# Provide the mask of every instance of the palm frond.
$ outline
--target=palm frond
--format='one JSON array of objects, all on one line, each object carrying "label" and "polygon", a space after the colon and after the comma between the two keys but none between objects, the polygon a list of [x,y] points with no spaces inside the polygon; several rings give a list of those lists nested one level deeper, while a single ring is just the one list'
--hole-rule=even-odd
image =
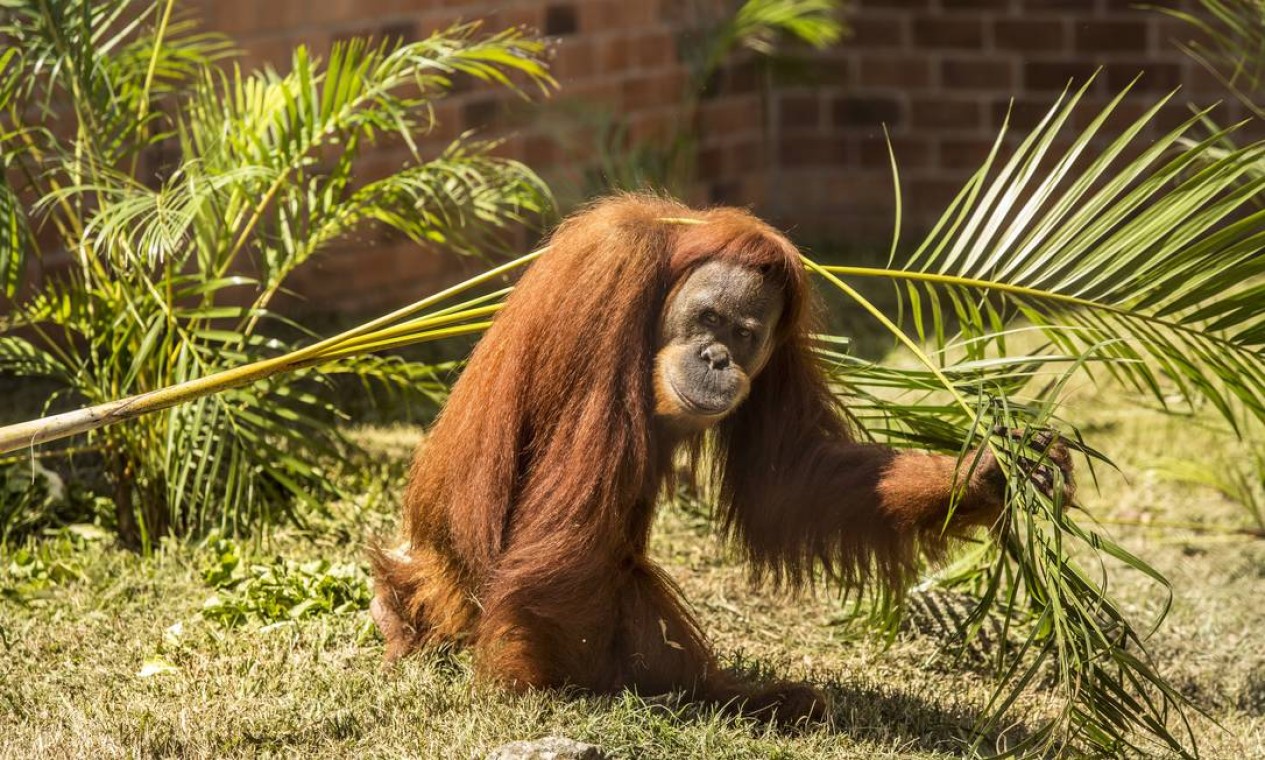
[{"label": "palm frond", "polygon": [[1256,100],[1265,85],[1265,2],[1261,0],[1198,0],[1199,12],[1193,12],[1179,7],[1145,6],[1151,9],[1170,16],[1187,24],[1200,37],[1184,42],[1177,42],[1178,47],[1215,76],[1258,117],[1265,117],[1265,108]]},{"label": "palm frond", "polygon": [[366,185],[352,195],[348,204],[350,210],[389,225],[419,242],[441,245],[462,252],[476,255],[485,253],[493,246],[492,235],[512,224],[528,223],[548,210],[549,190],[536,174],[520,162],[489,155],[497,144],[485,142],[466,143],[459,141],[453,143],[437,158]]},{"label": "palm frond", "polygon": [[780,43],[789,40],[820,49],[826,48],[838,42],[847,30],[841,17],[842,4],[837,0],[746,0],[733,15],[721,19],[707,31],[704,44],[700,46],[690,46],[686,51],[696,89],[700,89],[722,64],[735,50],[744,49],[763,56],[774,55]]},{"label": "palm frond", "polygon": [[[1201,112],[1145,146],[1138,139],[1167,98],[1125,127],[1104,149],[1094,143],[1124,92],[1067,140],[1060,142],[1086,86],[1064,94],[1036,128],[1003,157],[1004,129],[987,159],[920,245],[903,259],[895,242],[889,267],[813,266],[849,298],[859,302],[913,354],[925,369],[887,374],[888,390],[878,397],[862,383],[839,385],[861,424],[888,438],[905,436],[949,450],[987,439],[1002,461],[1015,462],[1022,448],[988,435],[995,427],[1035,429],[1058,421],[1051,417],[1065,379],[1081,371],[1100,381],[1117,381],[1162,403],[1211,404],[1234,425],[1265,418],[1265,323],[1260,295],[1265,256],[1265,214],[1253,207],[1265,186],[1253,173],[1265,154],[1261,143],[1214,154],[1227,130],[1191,143],[1182,140],[1205,116]],[[1054,742],[1102,752],[1148,752],[1149,741],[1184,756],[1196,752],[1187,716],[1196,710],[1167,681],[1145,652],[1146,628],[1137,626],[1108,593],[1111,573],[1131,568],[1169,590],[1162,575],[1076,515],[1070,506],[1037,491],[1013,469],[1007,513],[1000,533],[956,579],[968,579],[981,603],[967,625],[969,635],[995,605],[1022,625],[1021,645],[998,654],[999,687],[979,729],[981,738],[997,726],[1020,695],[1051,671],[1063,699],[1057,715],[1023,743],[1024,749]],[[906,301],[904,325],[891,320],[847,282],[875,277],[892,282]],[[1022,359],[1006,358],[1006,341],[1018,330],[1039,331],[1046,340]],[[1104,459],[1072,436],[1075,448],[1100,461]],[[1062,366],[1060,378],[1035,370]]]},{"label": "palm frond", "polygon": [[[12,297],[15,293],[24,268],[26,250],[30,244],[26,216],[16,192],[9,183],[11,151],[0,149],[0,295]],[[21,86],[21,65],[18,48],[10,48],[0,52],[0,113],[11,107],[16,90]],[[5,133],[0,126],[0,146],[4,146],[15,137]]]},{"label": "palm frond", "polygon": [[1265,212],[1250,208],[1265,186],[1265,178],[1244,179],[1265,156],[1265,144],[1253,144],[1217,157],[1207,156],[1219,134],[1179,151],[1180,141],[1199,121],[1194,116],[1129,158],[1128,150],[1165,101],[1146,112],[1082,168],[1077,162],[1121,99],[1117,97],[1059,153],[1052,147],[1085,88],[1065,96],[1004,163],[993,153],[904,266],[884,268],[824,267],[844,278],[879,277],[901,283],[915,316],[914,329],[920,339],[944,342],[950,316],[964,334],[981,339],[966,344],[971,355],[985,355],[1001,324],[1021,317],[1042,328],[1057,353],[1078,358],[1091,352],[1116,360],[1104,365],[1112,375],[1167,405],[1175,393],[1187,404],[1210,402],[1233,424],[1241,423],[1239,408],[1265,420],[1265,311],[1258,296],[1265,258]]}]

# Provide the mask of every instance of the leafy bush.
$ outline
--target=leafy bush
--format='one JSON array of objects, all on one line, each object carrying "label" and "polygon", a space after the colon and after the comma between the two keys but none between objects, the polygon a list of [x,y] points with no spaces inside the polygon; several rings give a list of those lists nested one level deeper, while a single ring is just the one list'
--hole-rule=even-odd
[{"label": "leafy bush", "polygon": [[83,571],[84,552],[91,544],[98,544],[109,535],[95,526],[86,524],[74,524],[52,532],[43,540],[14,548],[0,562],[0,601],[8,601],[23,605],[36,606],[46,602],[53,588],[65,583],[82,580],[86,577]]},{"label": "leafy bush", "polygon": [[365,568],[354,564],[335,564],[321,559],[303,563],[278,557],[266,562],[249,562],[236,542],[219,538],[211,544],[212,559],[202,570],[203,580],[221,592],[206,600],[201,611],[203,617],[225,626],[241,625],[248,622],[273,623],[306,618],[324,614],[338,614],[368,609],[372,596]]},{"label": "leafy bush", "polygon": [[[7,2],[0,16],[0,33],[9,43],[0,57],[0,288],[15,301],[12,313],[0,320],[0,376],[47,378],[59,385],[50,403],[92,404],[154,390],[284,352],[306,330],[270,309],[292,273],[337,238],[371,223],[392,227],[420,243],[468,253],[483,249],[496,231],[538,216],[549,204],[547,189],[527,167],[492,155],[493,144],[464,138],[435,151],[415,141],[433,125],[431,107],[463,76],[507,87],[550,87],[542,43],[515,29],[485,36],[475,23],[455,26],[415,43],[356,40],[335,44],[324,62],[297,47],[288,73],[219,66],[232,54],[228,41],[173,18],[171,0]],[[352,447],[335,425],[343,405],[333,379],[348,376],[382,392],[436,395],[444,390],[431,367],[384,356],[349,356],[312,371],[282,375],[90,435],[87,454],[100,466],[114,502],[117,531],[127,542],[147,547],[159,534],[244,529],[296,517],[295,504],[316,508],[339,495],[325,471]],[[358,182],[355,163],[363,148],[385,138],[402,141],[411,152],[408,164],[382,179]],[[20,288],[29,257],[50,264],[64,251],[71,260],[31,296]]]}]

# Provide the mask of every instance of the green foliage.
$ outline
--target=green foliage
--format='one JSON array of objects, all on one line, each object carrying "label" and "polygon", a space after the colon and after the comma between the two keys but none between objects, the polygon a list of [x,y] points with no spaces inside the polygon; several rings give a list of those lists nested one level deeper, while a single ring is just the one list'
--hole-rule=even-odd
[{"label": "green foliage", "polygon": [[37,459],[0,466],[0,546],[10,545],[19,538],[73,524],[76,519],[87,518],[99,523],[108,518],[112,506],[109,499],[93,492],[74,479],[68,484],[56,472],[45,467]]},{"label": "green foliage", "polygon": [[[151,391],[280,354],[309,331],[275,313],[270,306],[295,271],[330,243],[373,224],[393,228],[422,244],[467,253],[489,250],[501,229],[535,219],[550,204],[547,189],[525,165],[491,155],[494,145],[467,138],[437,148],[416,142],[433,124],[433,107],[463,76],[518,90],[551,87],[541,43],[516,30],[483,35],[476,24],[458,25],[411,44],[359,39],[336,43],[324,62],[297,47],[287,73],[222,65],[231,52],[227,41],[172,17],[172,3],[135,0],[28,2],[5,2],[0,31],[13,45],[0,54],[0,157],[9,169],[0,180],[0,286],[16,294],[28,253],[41,258],[64,249],[73,259],[0,322],[0,376],[46,378],[61,386],[49,403],[91,404]],[[147,547],[162,533],[197,533],[213,527],[232,532],[297,518],[296,504],[318,509],[339,496],[325,472],[352,447],[335,425],[350,378],[370,393],[427,403],[444,391],[433,368],[390,357],[350,355],[323,368],[279,376],[90,436],[87,460],[101,470],[116,505],[116,526],[127,541]],[[411,160],[386,177],[364,181],[357,176],[357,159],[365,148],[387,139],[407,146]],[[36,249],[29,230],[37,227],[56,235]]]},{"label": "green foliage", "polygon": [[[1257,119],[1265,118],[1265,0],[1199,0],[1200,12],[1193,13],[1177,8],[1160,7],[1155,9],[1185,22],[1198,37],[1177,46],[1214,75],[1235,98]],[[1180,481],[1202,484],[1216,489],[1244,508],[1257,530],[1265,529],[1265,508],[1258,494],[1265,483],[1265,452],[1248,443],[1255,467],[1238,467],[1225,471],[1187,462],[1158,462],[1159,470]],[[1222,161],[1233,155],[1243,156],[1243,175],[1239,182],[1248,185],[1265,180],[1265,155],[1259,152],[1250,157],[1238,149],[1232,130],[1222,129],[1210,114],[1201,114],[1201,122],[1212,144],[1207,149],[1204,161]],[[1258,308],[1263,292],[1258,286],[1227,300],[1231,318],[1244,309]],[[1259,425],[1254,432],[1236,428],[1241,437],[1251,440],[1260,436]],[[1265,208],[1265,200],[1250,192],[1252,204]]]},{"label": "green foliage", "polygon": [[1216,491],[1224,498],[1240,507],[1251,521],[1251,527],[1230,527],[1231,531],[1265,537],[1265,471],[1265,448],[1258,443],[1246,444],[1243,454],[1244,463],[1235,465],[1199,463],[1186,460],[1167,459],[1157,462],[1153,469],[1162,477],[1175,482],[1205,487]]},{"label": "green foliage", "polygon": [[40,606],[50,599],[55,588],[64,584],[83,579],[85,575],[82,565],[84,549],[90,544],[99,542],[109,534],[94,525],[76,524],[52,532],[41,541],[28,541],[6,553],[0,563],[0,599],[26,606]]},{"label": "green foliage", "polygon": [[[1136,571],[1168,593],[1169,582],[1149,564],[1121,547],[1070,504],[1036,491],[1014,464],[1026,455],[1022,441],[990,436],[994,428],[1070,427],[1053,416],[1067,380],[1078,375],[1122,386],[1164,408],[1213,409],[1237,430],[1254,429],[1265,419],[1264,213],[1252,205],[1263,197],[1265,181],[1249,175],[1265,154],[1262,142],[1216,154],[1223,132],[1185,144],[1182,139],[1201,123],[1202,112],[1141,148],[1133,143],[1167,100],[1157,103],[1096,154],[1091,143],[1119,103],[1123,93],[1058,148],[1086,86],[1065,96],[1003,161],[1002,138],[926,238],[907,255],[895,239],[888,268],[814,267],[844,294],[862,305],[915,355],[921,368],[895,370],[834,357],[834,379],[861,426],[880,440],[960,451],[986,440],[1012,471],[1007,513],[1001,532],[940,576],[943,583],[973,590],[981,601],[965,632],[973,636],[992,608],[1002,606],[1023,643],[997,653],[998,690],[980,731],[997,728],[1012,701],[1051,672],[1064,706],[1060,716],[1027,739],[1022,749],[1052,744],[1106,753],[1166,751],[1192,755],[1188,700],[1168,682],[1146,652],[1147,633],[1109,593],[1121,571]],[[876,277],[892,282],[903,299],[902,315],[894,321],[861,296],[847,280]],[[1103,456],[1084,448],[1073,428],[1070,441],[1092,461]],[[1160,624],[1169,606],[1165,602],[1149,630]],[[879,610],[891,609],[891,600],[878,599]]]},{"label": "green foliage", "polygon": [[236,542],[220,538],[210,544],[211,557],[202,570],[203,581],[219,591],[202,605],[201,616],[226,627],[243,625],[249,622],[266,624],[303,619],[326,614],[338,614],[367,610],[372,597],[367,571],[359,565],[316,560],[302,563],[277,557],[265,562],[250,561]]},{"label": "green foliage", "polygon": [[690,96],[698,98],[723,65],[736,53],[744,50],[764,59],[772,59],[786,52],[787,43],[796,43],[818,49],[824,49],[838,43],[846,31],[841,19],[844,6],[842,0],[745,0],[734,14],[715,17],[705,11],[696,29],[686,33],[692,44],[681,44],[680,49],[690,73]]},{"label": "green foliage", "polygon": [[1151,6],[1156,10],[1185,22],[1199,37],[1177,45],[1197,62],[1210,72],[1258,118],[1265,118],[1265,101],[1261,101],[1262,89],[1265,85],[1265,0],[1198,0],[1199,11],[1193,12],[1177,7]]}]

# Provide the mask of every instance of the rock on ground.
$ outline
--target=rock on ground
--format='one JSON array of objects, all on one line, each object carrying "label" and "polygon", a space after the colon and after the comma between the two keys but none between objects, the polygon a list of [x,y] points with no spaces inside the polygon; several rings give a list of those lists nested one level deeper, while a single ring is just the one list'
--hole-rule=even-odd
[{"label": "rock on ground", "polygon": [[496,748],[487,756],[487,760],[610,760],[610,756],[603,752],[597,746],[561,737],[550,736],[542,739],[515,741]]}]

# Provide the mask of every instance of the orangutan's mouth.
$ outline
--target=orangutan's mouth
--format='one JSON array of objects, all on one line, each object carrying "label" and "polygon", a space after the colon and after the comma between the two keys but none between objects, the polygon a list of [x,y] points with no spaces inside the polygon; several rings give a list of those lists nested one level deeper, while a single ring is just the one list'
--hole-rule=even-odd
[{"label": "orangutan's mouth", "polygon": [[694,399],[685,393],[677,386],[672,372],[666,373],[667,384],[677,398],[687,410],[699,416],[712,417],[719,417],[724,415],[731,409],[731,405],[727,404],[718,407],[702,403]]}]

